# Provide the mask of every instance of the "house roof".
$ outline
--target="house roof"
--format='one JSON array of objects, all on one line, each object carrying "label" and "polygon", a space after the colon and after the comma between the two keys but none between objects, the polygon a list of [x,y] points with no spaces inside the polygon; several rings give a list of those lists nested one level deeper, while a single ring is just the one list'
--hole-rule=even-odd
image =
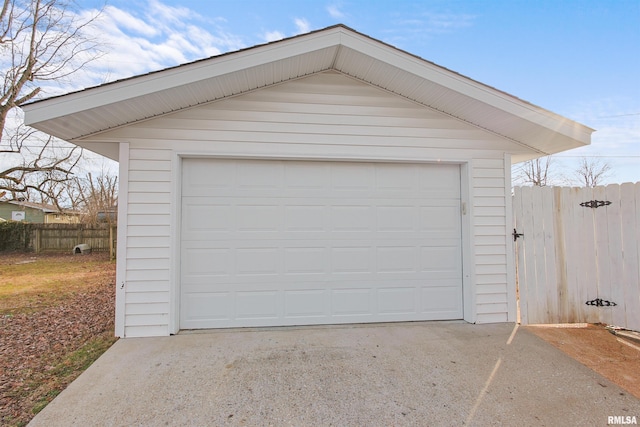
[{"label": "house roof", "polygon": [[60,138],[77,144],[116,160],[118,156],[118,142],[100,139],[101,132],[162,115],[327,70],[335,70],[448,115],[505,138],[528,150],[513,160],[519,161],[555,153],[590,144],[593,129],[367,36],[343,25],[336,25],[321,30],[233,52],[55,97],[33,102],[23,106],[26,124]]},{"label": "house roof", "polygon": [[57,206],[47,204],[24,201],[13,200],[9,201],[5,202],[11,204],[18,206],[39,210],[45,213],[45,214],[50,213],[61,213],[61,210],[56,207]]},{"label": "house roof", "polygon": [[23,208],[28,208],[42,211],[44,214],[48,214],[52,213],[56,214],[73,215],[80,215],[80,212],[74,211],[72,210],[60,209],[54,205],[43,203],[39,203],[26,201],[14,200],[6,200],[4,201],[0,201],[0,203],[6,203],[22,207]]}]

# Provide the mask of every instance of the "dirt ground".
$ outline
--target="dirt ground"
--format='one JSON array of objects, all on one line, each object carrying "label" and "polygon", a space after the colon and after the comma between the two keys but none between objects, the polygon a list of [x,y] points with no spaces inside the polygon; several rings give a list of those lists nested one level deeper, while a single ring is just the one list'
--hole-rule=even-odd
[{"label": "dirt ground", "polygon": [[42,255],[15,253],[1,253],[0,261],[0,426],[23,426],[41,409],[82,372],[114,342],[113,325],[115,273],[115,263],[109,261],[108,254],[75,255]]},{"label": "dirt ground", "polygon": [[640,344],[631,340],[619,337],[611,333],[602,325],[588,325],[584,327],[526,326],[526,328],[538,336],[561,350],[565,353],[621,387],[640,399]]}]

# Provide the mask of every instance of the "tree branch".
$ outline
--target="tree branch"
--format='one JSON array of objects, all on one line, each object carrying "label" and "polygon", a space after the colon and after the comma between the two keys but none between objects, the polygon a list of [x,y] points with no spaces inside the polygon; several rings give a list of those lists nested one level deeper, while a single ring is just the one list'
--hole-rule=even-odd
[{"label": "tree branch", "polygon": [[[78,148],[66,149],[62,154],[60,148],[54,150],[52,137],[42,138],[37,131],[20,126],[7,132],[8,118],[17,107],[38,97],[41,93],[40,82],[64,79],[100,55],[97,42],[86,36],[86,29],[95,22],[100,14],[81,21],[70,9],[71,4],[65,0],[3,0],[0,12],[0,50],[3,56],[2,82],[3,86],[0,95],[0,153],[14,156],[19,160],[0,173],[0,188],[13,194],[34,192],[57,203],[62,193],[59,184],[69,180],[81,157],[82,149]],[[41,147],[36,153],[29,148]]]}]

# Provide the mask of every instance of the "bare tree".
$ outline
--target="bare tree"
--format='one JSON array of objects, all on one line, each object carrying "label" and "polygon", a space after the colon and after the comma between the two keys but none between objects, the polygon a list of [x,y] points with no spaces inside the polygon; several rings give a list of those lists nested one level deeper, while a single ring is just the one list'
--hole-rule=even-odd
[{"label": "bare tree", "polygon": [[68,180],[81,157],[82,150],[77,147],[70,148],[56,144],[54,138],[30,128],[20,126],[9,139],[8,147],[0,143],[0,151],[11,164],[0,169],[0,189],[12,195],[13,199],[23,198],[59,206],[61,192],[62,188],[59,184]]},{"label": "bare tree", "polygon": [[598,185],[602,185],[611,172],[611,166],[606,162],[594,157],[590,158],[583,157],[580,161],[579,165],[575,171],[575,177],[579,184],[588,187],[594,187]]},{"label": "bare tree", "polygon": [[2,5],[0,12],[0,77],[2,86],[0,96],[0,151],[4,160],[0,166],[0,190],[5,190],[9,194],[36,192],[57,200],[51,190],[56,187],[56,183],[67,180],[71,177],[72,170],[80,158],[81,150],[77,148],[53,149],[54,138],[44,137],[36,131],[19,124],[12,126],[7,122],[18,123],[20,118],[16,108],[38,97],[44,82],[63,81],[99,55],[98,44],[84,32],[96,17],[82,20],[71,9],[71,4],[65,0],[0,0]]},{"label": "bare tree", "polygon": [[551,185],[555,177],[554,177],[552,165],[555,163],[551,156],[547,156],[527,161],[517,165],[514,169],[514,181],[521,185],[546,186]]},{"label": "bare tree", "polygon": [[87,223],[94,224],[104,222],[111,224],[116,222],[116,218],[118,190],[117,176],[110,175],[103,171],[95,177],[92,173],[88,173],[85,178],[74,178],[70,183],[67,196],[72,203],[75,210],[82,212],[81,219],[83,223]]}]

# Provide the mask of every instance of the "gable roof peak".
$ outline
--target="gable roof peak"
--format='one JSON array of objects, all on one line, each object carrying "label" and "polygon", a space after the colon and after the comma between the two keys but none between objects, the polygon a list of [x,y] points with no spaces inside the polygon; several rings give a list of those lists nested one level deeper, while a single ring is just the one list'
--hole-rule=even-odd
[{"label": "gable roof peak", "polygon": [[[335,25],[280,40],[262,44],[125,79],[61,96],[38,101],[24,106],[25,123],[62,139],[79,143],[90,142],[93,135],[118,127],[328,70],[335,70],[492,132],[530,149],[533,157],[557,152],[589,144],[592,129],[522,100],[514,96],[455,72],[352,29],[343,24]],[[95,150],[116,160],[118,149],[101,142]],[[487,115],[495,118],[488,122]]]}]

